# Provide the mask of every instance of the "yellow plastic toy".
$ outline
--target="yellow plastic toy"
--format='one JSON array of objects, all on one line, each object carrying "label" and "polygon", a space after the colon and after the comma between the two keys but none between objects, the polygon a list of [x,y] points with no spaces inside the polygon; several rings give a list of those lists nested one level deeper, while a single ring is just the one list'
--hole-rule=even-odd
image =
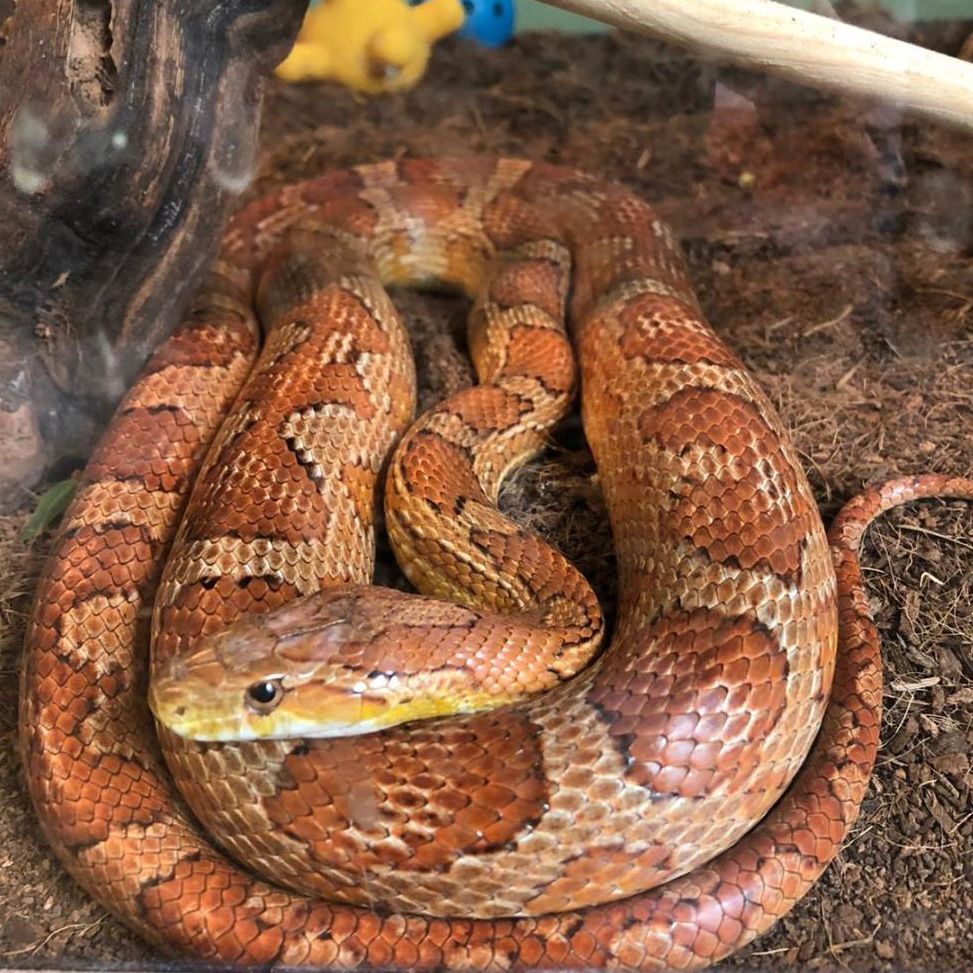
[{"label": "yellow plastic toy", "polygon": [[424,73],[433,43],[463,26],[465,15],[461,0],[428,0],[413,7],[403,0],[326,0],[307,13],[294,48],[276,70],[277,75],[288,82],[335,80],[358,91],[374,94],[410,88]]}]

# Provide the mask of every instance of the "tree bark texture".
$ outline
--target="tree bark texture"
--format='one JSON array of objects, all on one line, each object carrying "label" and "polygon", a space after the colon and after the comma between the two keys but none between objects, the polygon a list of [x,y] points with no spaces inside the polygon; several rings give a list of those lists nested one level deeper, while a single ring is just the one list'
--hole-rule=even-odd
[{"label": "tree bark texture", "polygon": [[6,42],[0,54],[0,363],[0,486],[10,501],[12,485],[27,486],[86,452],[99,428],[146,355],[175,322],[215,248],[229,209],[249,180],[255,162],[262,78],[286,53],[299,27],[308,0],[20,0],[5,28]]}]

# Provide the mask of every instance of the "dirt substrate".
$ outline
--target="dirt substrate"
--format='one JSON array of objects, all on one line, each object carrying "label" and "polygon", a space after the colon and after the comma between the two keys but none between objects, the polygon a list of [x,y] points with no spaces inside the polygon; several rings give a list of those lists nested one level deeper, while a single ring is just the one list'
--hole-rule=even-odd
[{"label": "dirt substrate", "polygon": [[[533,37],[493,54],[453,42],[442,45],[426,83],[408,96],[365,102],[331,87],[270,88],[259,171],[251,196],[333,166],[400,155],[479,151],[566,162],[621,180],[653,201],[682,237],[706,312],[767,388],[796,439],[826,519],[865,482],[918,470],[973,473],[973,157],[968,139],[737,72],[719,71],[649,42],[605,36],[584,38]],[[734,961],[752,968],[973,969],[973,578],[973,510],[961,503],[928,502],[894,513],[870,533],[865,552],[866,573],[883,640],[887,678],[881,759],[858,825],[819,886],[775,929]],[[41,556],[18,542],[24,515],[0,520],[0,665],[7,677],[8,704],[0,718],[0,964],[35,965],[68,961],[148,963],[159,959],[78,891],[45,847],[23,791],[16,749],[14,700],[23,622]],[[610,599],[612,567],[607,527],[577,425],[567,425],[552,453],[520,474],[504,494],[505,506],[561,544]],[[459,301],[406,299],[428,398],[467,380]]]}]

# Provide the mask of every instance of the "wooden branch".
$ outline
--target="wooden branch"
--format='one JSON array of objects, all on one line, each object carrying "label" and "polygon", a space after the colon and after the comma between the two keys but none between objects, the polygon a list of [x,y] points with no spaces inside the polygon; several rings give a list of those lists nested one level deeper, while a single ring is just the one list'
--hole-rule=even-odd
[{"label": "wooden branch", "polygon": [[19,0],[0,59],[0,226],[0,350],[17,356],[0,358],[0,482],[33,482],[57,457],[84,455],[97,428],[147,354],[177,318],[206,261],[212,256],[230,206],[248,181],[255,162],[262,77],[283,57],[297,32],[307,0]]},{"label": "wooden branch", "polygon": [[906,113],[973,133],[973,65],[891,38],[768,0],[545,0],[551,4],[629,31],[643,33],[754,69],[761,70],[804,84],[869,100],[893,104]]}]

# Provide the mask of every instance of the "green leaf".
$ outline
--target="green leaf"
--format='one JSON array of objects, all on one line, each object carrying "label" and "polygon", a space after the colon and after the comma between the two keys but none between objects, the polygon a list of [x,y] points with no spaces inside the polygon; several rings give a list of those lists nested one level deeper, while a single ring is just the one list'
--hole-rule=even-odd
[{"label": "green leaf", "polygon": [[41,534],[48,530],[65,512],[77,489],[77,482],[74,478],[55,483],[39,497],[36,508],[21,532],[20,538],[23,543],[29,545]]}]

